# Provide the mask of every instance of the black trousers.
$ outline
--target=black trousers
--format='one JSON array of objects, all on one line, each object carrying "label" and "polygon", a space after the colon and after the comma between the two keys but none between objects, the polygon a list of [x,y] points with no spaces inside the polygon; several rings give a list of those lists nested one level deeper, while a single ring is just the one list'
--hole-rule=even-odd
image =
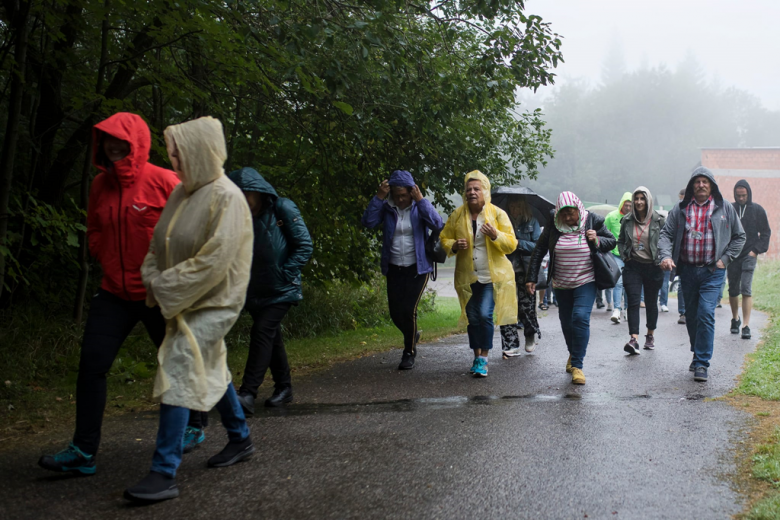
[{"label": "black trousers", "polygon": [[[153,343],[159,348],[165,336],[166,324],[159,308],[148,308],[143,301],[127,301],[101,289],[92,299],[83,337],[76,391],[76,430],[72,442],[83,452],[93,455],[97,453],[100,441],[102,423],[107,397],[107,388],[106,377],[123,343],[139,321],[143,323]],[[204,412],[190,412],[190,426],[203,427],[208,415]]]},{"label": "black trousers", "polygon": [[390,264],[386,278],[389,312],[394,325],[401,331],[404,337],[404,352],[416,353],[415,337],[417,333],[417,308],[428,281],[429,274],[418,275],[416,264],[406,267]]},{"label": "black trousers", "polygon": [[640,303],[643,289],[646,308],[647,328],[654,331],[657,327],[658,311],[658,294],[664,282],[664,274],[660,267],[651,262],[645,263],[630,260],[625,263],[623,270],[623,284],[627,300],[627,315],[629,326],[629,334],[639,334],[640,322]]},{"label": "black trousers", "polygon": [[251,313],[254,321],[250,334],[249,353],[239,394],[251,394],[256,399],[259,387],[263,382],[266,371],[270,368],[275,388],[279,390],[291,386],[291,374],[281,330],[281,322],[293,304],[288,302],[269,305]]}]

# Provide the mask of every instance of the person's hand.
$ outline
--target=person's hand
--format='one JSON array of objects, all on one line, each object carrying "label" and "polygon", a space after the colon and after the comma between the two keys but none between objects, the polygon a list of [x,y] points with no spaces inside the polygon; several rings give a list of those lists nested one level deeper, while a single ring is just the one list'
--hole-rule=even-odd
[{"label": "person's hand", "polygon": [[660,266],[662,270],[666,271],[670,271],[676,267],[676,266],[672,259],[670,258],[666,258],[661,262]]},{"label": "person's hand", "polygon": [[452,247],[452,251],[455,252],[459,250],[464,250],[468,248],[468,240],[466,239],[460,239],[456,240]]},{"label": "person's hand", "polygon": [[525,284],[526,290],[528,291],[529,295],[533,295],[535,293],[536,287],[536,283],[530,282],[529,282]]},{"label": "person's hand", "polygon": [[153,308],[159,305],[154,296],[153,291],[151,285],[147,291],[146,297],[146,301],[145,303],[147,307],[152,308]]},{"label": "person's hand", "polygon": [[758,256],[757,255],[755,252],[751,251],[749,252],[749,256],[754,257],[754,258]]},{"label": "person's hand", "polygon": [[389,181],[388,180],[384,180],[380,185],[377,192],[376,196],[380,199],[383,200],[386,198],[390,191]]},{"label": "person's hand", "polygon": [[423,198],[423,196],[419,189],[417,185],[416,184],[410,189],[410,194],[412,198],[415,202],[420,202]]},{"label": "person's hand", "polygon": [[486,235],[492,239],[490,240],[494,240],[497,238],[497,234],[498,232],[495,227],[488,223],[486,223],[481,226],[480,231],[485,235]]},{"label": "person's hand", "polygon": [[724,269],[726,268],[725,265],[722,260],[718,260],[716,264],[716,267],[719,269]]},{"label": "person's hand", "polygon": [[594,244],[598,244],[598,239],[597,234],[595,230],[587,230],[586,233],[587,240],[593,242]]}]

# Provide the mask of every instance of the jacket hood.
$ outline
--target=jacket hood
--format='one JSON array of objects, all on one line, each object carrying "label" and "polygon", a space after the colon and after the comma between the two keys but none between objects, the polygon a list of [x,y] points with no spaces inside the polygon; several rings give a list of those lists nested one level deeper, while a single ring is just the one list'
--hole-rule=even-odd
[{"label": "jacket hood", "polygon": [[224,174],[222,167],[227,157],[223,128],[221,122],[214,118],[207,116],[180,124],[167,127],[164,132],[169,157],[178,147],[180,168],[176,173],[181,179],[185,190],[189,195],[201,187],[214,181]]},{"label": "jacket hood", "polygon": [[740,187],[747,189],[747,195],[748,197],[746,205],[752,204],[752,190],[747,180],[743,179],[737,182],[734,187],[734,199],[736,202],[736,189]]},{"label": "jacket hood", "polygon": [[[148,162],[151,145],[151,135],[148,125],[139,115],[126,112],[120,112],[95,125],[93,129],[93,163],[96,168],[104,172],[112,170],[122,184],[128,185],[133,183],[143,167]],[[111,164],[106,156],[101,145],[104,133],[130,143],[130,152],[125,158],[113,164],[113,169],[109,168]]]},{"label": "jacket hood", "polygon": [[[565,191],[560,194],[557,200],[554,212],[554,219],[555,227],[562,233],[569,233],[583,230],[584,226],[583,226],[588,214],[579,198],[574,193],[569,191]],[[580,217],[579,221],[576,227],[569,227],[559,221],[559,214],[562,208],[572,207],[578,209]]]},{"label": "jacket hood", "polygon": [[228,174],[229,179],[235,183],[241,191],[250,192],[256,192],[268,195],[276,199],[279,197],[277,193],[271,184],[263,178],[261,174],[252,168],[246,167],[233,171]]},{"label": "jacket hood", "polygon": [[685,195],[683,199],[680,203],[681,207],[686,207],[690,201],[694,198],[693,189],[693,182],[696,177],[704,176],[710,180],[712,188],[711,191],[711,195],[713,199],[722,203],[723,198],[713,174],[707,167],[699,166],[693,171],[686,187]]},{"label": "jacket hood", "polygon": [[631,202],[633,201],[633,196],[632,192],[625,192],[621,198],[619,203],[618,206],[618,212],[620,215],[624,215],[621,211],[623,206],[626,201]]},{"label": "jacket hood", "polygon": [[391,173],[389,180],[389,186],[395,186],[412,188],[415,184],[414,180],[410,172],[402,170],[396,170]]},{"label": "jacket hood", "polygon": [[466,206],[466,196],[465,191],[469,181],[473,180],[477,180],[481,181],[482,187],[484,194],[484,199],[486,204],[489,204],[491,201],[491,185],[489,180],[482,172],[478,170],[474,170],[466,174],[464,181],[463,201]]},{"label": "jacket hood", "polygon": [[[653,215],[654,207],[653,197],[650,192],[647,188],[643,186],[638,186],[634,191],[631,198],[632,202],[632,215],[635,221],[641,224],[645,224],[651,220]],[[638,193],[642,193],[645,195],[647,202],[647,209],[644,221],[640,219],[637,212],[633,205],[633,197]]]}]

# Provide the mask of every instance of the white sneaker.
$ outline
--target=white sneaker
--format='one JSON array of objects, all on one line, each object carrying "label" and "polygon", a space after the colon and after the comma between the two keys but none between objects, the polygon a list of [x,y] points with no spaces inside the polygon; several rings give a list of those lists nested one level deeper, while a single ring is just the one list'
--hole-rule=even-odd
[{"label": "white sneaker", "polygon": [[622,310],[621,313],[621,318],[623,321],[627,321],[627,312],[626,310]]},{"label": "white sneaker", "polygon": [[613,305],[610,303],[608,303],[606,308],[606,312],[612,312],[613,310]]},{"label": "white sneaker", "polygon": [[661,305],[660,307],[660,311],[663,312],[669,312],[669,310],[668,306],[664,305]]},{"label": "white sneaker", "polygon": [[515,347],[517,348],[514,348],[502,351],[502,354],[507,357],[513,357],[521,355],[521,351],[520,347]]},{"label": "white sneaker", "polygon": [[536,344],[535,340],[535,336],[525,337],[525,351],[529,353],[533,352],[535,349]]},{"label": "white sneaker", "polygon": [[611,317],[611,321],[616,324],[619,324],[621,320],[621,314],[620,310],[616,309],[615,309]]}]

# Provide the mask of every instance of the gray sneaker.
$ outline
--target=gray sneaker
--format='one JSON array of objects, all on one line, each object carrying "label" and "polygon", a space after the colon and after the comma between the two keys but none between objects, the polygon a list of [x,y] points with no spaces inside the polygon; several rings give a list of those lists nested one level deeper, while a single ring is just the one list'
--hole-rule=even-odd
[{"label": "gray sneaker", "polygon": [[708,378],[707,368],[702,366],[695,367],[694,376],[694,381],[701,382],[707,382]]},{"label": "gray sneaker", "polygon": [[533,352],[535,349],[536,344],[534,336],[529,336],[525,338],[525,351],[529,353]]}]

